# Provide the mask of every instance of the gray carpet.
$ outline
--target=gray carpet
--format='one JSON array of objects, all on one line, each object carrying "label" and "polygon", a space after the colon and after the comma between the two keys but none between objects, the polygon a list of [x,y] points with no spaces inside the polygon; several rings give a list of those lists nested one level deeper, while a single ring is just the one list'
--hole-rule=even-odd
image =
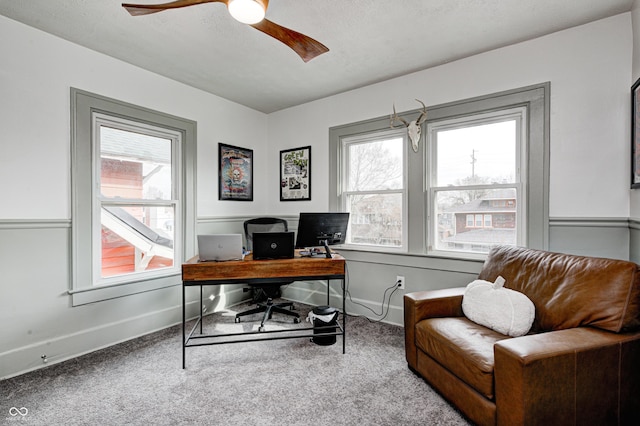
[{"label": "gray carpet", "polygon": [[[370,323],[367,319],[347,317],[346,354],[342,354],[342,337],[332,346],[319,346],[306,339],[296,339],[187,348],[187,369],[181,369],[181,329],[177,326],[49,367],[0,382],[0,424],[58,425],[332,425],[468,425],[467,421],[422,380],[408,369],[405,360],[402,328],[386,324]],[[233,314],[250,306],[241,305],[228,312],[205,317],[205,332],[232,327],[251,327],[247,322],[233,325]],[[276,314],[269,328],[276,328],[292,321]],[[296,305],[297,311],[305,318],[310,306]]]}]

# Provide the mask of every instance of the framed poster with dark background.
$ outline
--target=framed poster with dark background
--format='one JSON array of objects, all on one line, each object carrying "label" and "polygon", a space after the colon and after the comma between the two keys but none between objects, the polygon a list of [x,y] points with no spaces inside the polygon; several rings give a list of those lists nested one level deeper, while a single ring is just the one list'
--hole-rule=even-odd
[{"label": "framed poster with dark background", "polygon": [[253,201],[253,150],[219,143],[218,146],[218,158],[219,200]]}]

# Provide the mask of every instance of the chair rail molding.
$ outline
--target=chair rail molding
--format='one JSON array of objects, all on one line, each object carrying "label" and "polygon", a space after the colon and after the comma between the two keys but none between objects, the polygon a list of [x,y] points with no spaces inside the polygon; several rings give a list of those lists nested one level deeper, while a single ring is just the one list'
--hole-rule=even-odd
[{"label": "chair rail molding", "polygon": [[71,228],[71,219],[0,219],[0,229],[32,229],[55,228]]},{"label": "chair rail molding", "polygon": [[[549,227],[603,227],[626,228],[630,227],[632,219],[624,217],[549,217]],[[636,219],[636,223],[640,226],[640,219]]]},{"label": "chair rail molding", "polygon": [[[554,252],[629,260],[633,260],[634,235],[633,225],[628,217],[549,217],[549,250]],[[636,226],[640,226],[638,222]]]}]

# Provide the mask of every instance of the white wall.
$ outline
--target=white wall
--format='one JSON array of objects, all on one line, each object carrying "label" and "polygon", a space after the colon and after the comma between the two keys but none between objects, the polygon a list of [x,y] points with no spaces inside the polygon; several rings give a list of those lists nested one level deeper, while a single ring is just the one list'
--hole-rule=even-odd
[{"label": "white wall", "polygon": [[[256,157],[266,156],[266,137],[267,115],[81,47],[0,16],[0,55],[3,59],[0,63],[0,127],[2,131],[2,141],[0,145],[0,192],[2,196],[0,219],[24,218],[35,219],[70,219],[70,207],[69,88],[74,87],[148,108],[198,121],[198,216],[245,213],[247,204],[218,202],[217,183],[217,143],[221,142],[253,149]],[[267,206],[262,180],[256,180],[257,188],[252,208],[263,212]],[[266,174],[265,165],[257,163],[255,174]]]},{"label": "white wall", "polygon": [[[629,258],[634,261],[640,263],[640,189],[635,189],[630,191],[630,239]],[[628,85],[631,86],[640,76],[640,0],[634,0],[631,15],[632,16],[633,38],[632,67],[632,75]]]},{"label": "white wall", "polygon": [[[89,50],[0,16],[0,128],[2,133],[0,151],[0,378],[43,365],[39,355],[44,354],[53,362],[177,323],[181,317],[179,286],[78,307],[71,307],[67,291],[70,287],[69,270],[71,197],[70,164],[70,86],[181,117],[197,121],[198,158],[197,165],[197,217],[230,216],[266,211],[266,182],[256,178],[255,202],[250,203],[218,202],[217,183],[217,142],[252,148],[257,158],[266,156],[267,115]],[[266,174],[266,164],[257,163],[254,171],[260,175]]]},{"label": "white wall", "polygon": [[[640,0],[634,0],[632,11],[631,13],[633,25],[633,39],[632,68],[632,75],[628,83],[629,87],[640,77]],[[630,217],[636,220],[640,220],[640,189],[631,190],[630,205]]]},{"label": "white wall", "polygon": [[[420,99],[430,106],[548,81],[551,81],[551,166],[550,217],[628,217],[629,207],[629,110],[628,101],[631,76],[631,53],[632,47],[631,17],[628,13],[572,29],[475,56],[275,113],[269,115],[269,146],[272,151],[312,144],[313,196],[311,202],[279,203],[275,186],[269,187],[268,210],[294,214],[299,209],[318,210],[327,209],[328,127],[389,115],[394,101],[398,112],[420,108],[414,99]],[[270,156],[269,181],[277,181],[277,156]]]}]

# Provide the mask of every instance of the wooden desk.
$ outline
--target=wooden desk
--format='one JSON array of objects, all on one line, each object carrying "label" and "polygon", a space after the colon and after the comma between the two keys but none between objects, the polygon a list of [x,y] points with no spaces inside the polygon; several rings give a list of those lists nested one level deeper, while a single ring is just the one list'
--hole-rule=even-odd
[{"label": "wooden desk", "polygon": [[[182,320],[183,342],[182,357],[184,370],[185,364],[186,347],[251,341],[313,337],[309,332],[314,327],[299,328],[293,329],[220,334],[204,334],[202,323],[202,310],[200,309],[199,317],[190,332],[186,334],[186,302],[185,291],[187,287],[200,286],[200,308],[203,300],[203,286],[208,285],[267,283],[271,282],[317,280],[327,280],[327,305],[329,305],[330,289],[330,280],[341,280],[342,296],[342,326],[338,322],[333,332],[328,331],[326,335],[342,335],[344,355],[345,351],[345,328],[346,324],[345,305],[346,301],[345,272],[346,263],[344,257],[334,253],[331,259],[323,257],[301,257],[297,250],[294,259],[253,260],[250,254],[241,261],[211,262],[199,262],[197,256],[182,264],[182,305],[183,316]],[[220,338],[232,336],[234,340],[215,340]],[[200,334],[194,334],[199,325]],[[190,342],[196,338],[199,342]]]}]

